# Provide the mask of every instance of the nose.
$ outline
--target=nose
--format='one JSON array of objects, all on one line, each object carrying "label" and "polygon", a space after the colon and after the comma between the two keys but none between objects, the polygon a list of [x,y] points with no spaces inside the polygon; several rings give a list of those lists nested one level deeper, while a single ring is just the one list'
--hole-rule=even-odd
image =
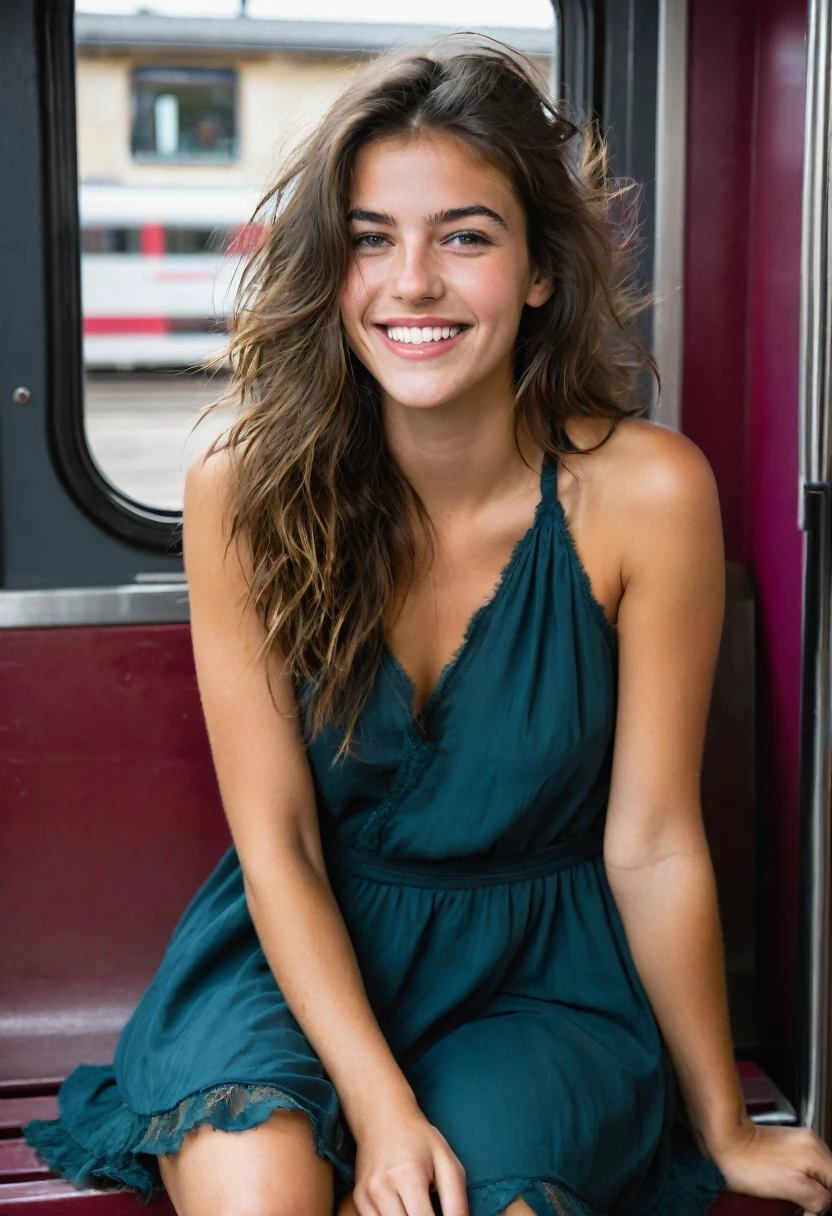
[{"label": "nose", "polygon": [[401,240],[397,247],[392,270],[392,293],[394,297],[412,305],[426,299],[438,299],[444,291],[438,259],[435,255],[429,238],[425,239],[420,238],[411,241]]}]

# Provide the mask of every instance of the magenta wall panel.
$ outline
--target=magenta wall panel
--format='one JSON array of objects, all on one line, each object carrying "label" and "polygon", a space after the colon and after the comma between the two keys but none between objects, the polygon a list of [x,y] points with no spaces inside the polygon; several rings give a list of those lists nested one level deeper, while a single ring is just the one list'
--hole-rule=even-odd
[{"label": "magenta wall panel", "polygon": [[746,343],[752,157],[755,0],[690,0],[689,69],[683,391],[683,424],[685,432],[704,450],[714,469],[720,492],[727,559],[744,561],[743,520],[745,499]]},{"label": "magenta wall panel", "polygon": [[154,971],[176,919],[230,841],[220,804],[197,689],[187,625],[0,631],[0,685],[4,711],[0,720],[0,918],[4,942],[0,954],[0,1087],[42,1083],[62,1077],[77,1063],[106,1061],[120,1029]]},{"label": "magenta wall panel", "polygon": [[761,1026],[765,1059],[789,1089],[792,1081],[798,838],[798,758],[802,537],[797,527],[798,361],[802,161],[805,85],[806,0],[691,0],[683,423],[685,431],[702,447],[714,468],[719,487],[728,557],[746,563],[754,584],[758,610],[758,753],[757,810],[759,826]]}]

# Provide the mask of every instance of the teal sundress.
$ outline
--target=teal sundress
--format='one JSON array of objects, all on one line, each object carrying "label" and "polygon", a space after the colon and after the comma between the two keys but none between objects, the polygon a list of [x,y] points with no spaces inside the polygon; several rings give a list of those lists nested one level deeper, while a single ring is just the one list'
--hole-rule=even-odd
[{"label": "teal sundress", "polygon": [[[341,735],[331,727],[307,743],[328,872],[349,931],[375,1016],[427,1119],[441,1131],[465,1168],[471,1216],[495,1216],[520,1195],[539,1216],[704,1216],[725,1181],[717,1166],[699,1153],[682,1116],[669,1057],[635,967],[605,873],[601,850],[616,718],[617,634],[595,597],[572,540],[557,492],[557,464],[548,457],[541,466],[540,499],[532,524],[516,545],[490,599],[473,614],[463,640],[419,716],[414,716],[415,685],[387,647],[361,718],[355,756],[332,766]],[[256,1126],[281,1107],[309,1113],[316,1152],[334,1165],[336,1204],[354,1179],[355,1143],[342,1116],[336,1090],[275,983],[248,913],[238,857],[232,846],[185,909],[155,975],[121,1035],[112,1064],[77,1067],[59,1090],[59,1120],[30,1122],[25,1138],[55,1170],[80,1186],[127,1186],[147,1201],[161,1186],[156,1155],[175,1151],[188,1130],[206,1122],[232,1132]]]}]

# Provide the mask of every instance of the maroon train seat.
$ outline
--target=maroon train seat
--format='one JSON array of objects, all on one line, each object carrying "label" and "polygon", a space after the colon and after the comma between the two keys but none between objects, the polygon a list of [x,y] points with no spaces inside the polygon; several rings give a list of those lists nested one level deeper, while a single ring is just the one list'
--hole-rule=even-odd
[{"label": "maroon train seat", "polygon": [[[25,1206],[35,1216],[135,1216],[139,1205],[130,1193],[80,1191],[51,1175],[20,1137],[20,1127],[32,1117],[52,1117],[59,1083],[76,1064],[109,1061],[120,1031],[157,965],[176,919],[230,842],[215,780],[198,694],[187,625],[105,626],[0,631],[0,664],[6,713],[0,729],[0,920],[5,930],[0,962],[0,1209]],[[793,1206],[723,1196],[717,1206],[718,1216],[787,1216]],[[153,1210],[171,1213],[165,1198]]]},{"label": "maroon train seat", "polygon": [[0,736],[0,916],[6,929],[0,962],[0,1207],[26,1203],[37,1216],[92,1210],[110,1216],[139,1210],[132,1194],[80,1192],[51,1175],[19,1136],[19,1127],[33,1117],[51,1117],[59,1083],[76,1064],[108,1062],[121,1029],[157,965],[176,919],[230,842],[216,784],[200,706],[187,625],[0,630],[0,664],[6,713]]}]

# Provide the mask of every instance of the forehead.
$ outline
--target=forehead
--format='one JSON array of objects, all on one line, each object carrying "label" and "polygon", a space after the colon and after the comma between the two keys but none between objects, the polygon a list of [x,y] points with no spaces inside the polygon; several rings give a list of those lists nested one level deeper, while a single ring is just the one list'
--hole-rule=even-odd
[{"label": "forehead", "polygon": [[353,176],[351,206],[387,212],[398,219],[414,215],[425,216],[436,211],[480,203],[490,206],[504,216],[507,222],[520,218],[521,209],[510,182],[504,173],[475,154],[463,140],[447,133],[431,132],[407,136],[389,136],[378,138],[363,146],[357,154]]}]

